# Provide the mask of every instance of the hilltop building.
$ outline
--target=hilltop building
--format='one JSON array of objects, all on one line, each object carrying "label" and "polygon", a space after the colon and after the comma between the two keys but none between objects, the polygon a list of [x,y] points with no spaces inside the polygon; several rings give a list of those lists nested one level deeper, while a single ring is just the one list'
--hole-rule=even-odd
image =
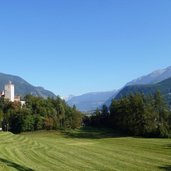
[{"label": "hilltop building", "polygon": [[2,96],[6,99],[7,99],[12,102],[21,102],[22,105],[25,104],[25,101],[21,101],[20,96],[15,96],[15,88],[14,83],[13,85],[11,81],[9,81],[9,83],[5,85],[4,90],[5,91],[2,91],[0,96],[2,97]]},{"label": "hilltop building", "polygon": [[9,83],[5,85],[5,94],[4,95],[5,99],[9,99],[9,101],[14,102],[15,101],[15,97],[14,93],[15,95],[14,90],[14,83],[13,85],[11,81],[9,81]]}]

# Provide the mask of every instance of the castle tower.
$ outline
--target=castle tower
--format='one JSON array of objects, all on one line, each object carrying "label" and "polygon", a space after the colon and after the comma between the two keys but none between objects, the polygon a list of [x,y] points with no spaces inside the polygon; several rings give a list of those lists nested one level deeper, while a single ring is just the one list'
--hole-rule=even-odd
[{"label": "castle tower", "polygon": [[14,92],[14,84],[10,83],[12,82],[10,80],[9,83],[5,85],[5,99],[8,99],[12,102],[14,102],[14,97],[15,99]]}]

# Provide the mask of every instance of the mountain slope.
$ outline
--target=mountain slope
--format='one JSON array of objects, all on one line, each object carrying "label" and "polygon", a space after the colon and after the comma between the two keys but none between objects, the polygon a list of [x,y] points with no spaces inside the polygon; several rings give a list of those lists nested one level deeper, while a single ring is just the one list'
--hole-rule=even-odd
[{"label": "mountain slope", "polygon": [[89,93],[78,96],[75,96],[70,99],[67,103],[71,106],[76,105],[77,108],[81,111],[85,112],[94,110],[104,104],[107,99],[113,95],[116,91],[115,90],[113,91],[105,92],[101,92]]},{"label": "mountain slope", "polygon": [[162,81],[166,79],[171,77],[171,66],[169,67],[168,67],[164,69],[157,70],[149,74],[136,79],[126,84],[126,86],[129,85],[146,84],[154,84]]},{"label": "mountain slope", "polygon": [[104,104],[109,107],[112,101],[112,99],[116,99],[115,98],[120,91],[122,89],[115,91],[112,95],[112,96],[107,99]]},{"label": "mountain slope", "polygon": [[45,97],[43,98],[52,97],[56,97],[55,94],[50,91],[43,89],[45,88],[40,87],[36,87],[28,83],[28,82],[21,78],[17,76],[1,73],[0,74],[0,91],[4,90],[4,85],[8,83],[10,80],[15,86],[15,95],[25,96],[26,94],[30,94],[36,96]]},{"label": "mountain slope", "polygon": [[[113,94],[113,96],[112,96],[104,103],[108,106],[110,106],[112,99],[113,99],[117,96],[118,97],[122,95],[120,94],[127,94],[126,92],[132,91],[132,90],[137,91],[138,91],[142,90],[142,87],[144,92],[145,90],[144,86],[140,85],[154,84],[158,83],[171,77],[171,66],[170,66],[164,69],[157,70],[151,73],[146,75],[133,80],[127,83],[122,89],[118,90],[118,93]],[[133,85],[139,85],[139,86],[135,86],[135,88]],[[129,86],[133,86],[134,87],[127,87]],[[148,85],[147,87],[149,87]],[[130,88],[131,90],[129,90]]]},{"label": "mountain slope", "polygon": [[169,78],[161,82],[155,84],[141,85],[137,85],[127,86],[120,91],[115,98],[116,99],[120,98],[124,96],[126,96],[132,93],[133,94],[137,92],[145,94],[145,95],[150,94],[155,94],[153,93],[159,90],[161,93],[166,99],[169,104],[171,104],[171,78]]}]

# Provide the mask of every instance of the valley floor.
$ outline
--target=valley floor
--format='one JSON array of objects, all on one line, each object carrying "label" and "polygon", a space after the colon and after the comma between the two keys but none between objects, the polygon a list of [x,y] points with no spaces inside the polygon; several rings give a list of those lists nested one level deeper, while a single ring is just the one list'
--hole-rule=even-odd
[{"label": "valley floor", "polygon": [[15,135],[11,133],[0,132],[0,170],[7,171],[45,171],[116,171],[154,171],[163,170],[167,171],[171,170],[171,139],[150,139],[127,137],[120,137],[116,135],[105,134],[105,133],[95,130],[78,130],[73,132],[63,133],[52,131],[42,131],[31,133],[26,133],[19,135]]}]

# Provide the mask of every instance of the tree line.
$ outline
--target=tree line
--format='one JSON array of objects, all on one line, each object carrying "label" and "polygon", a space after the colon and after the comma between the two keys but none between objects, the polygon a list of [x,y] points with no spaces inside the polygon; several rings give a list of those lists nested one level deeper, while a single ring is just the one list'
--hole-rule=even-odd
[{"label": "tree line", "polygon": [[97,109],[92,116],[88,117],[86,117],[84,121],[86,126],[87,125],[97,127],[109,127],[123,132],[127,134],[135,136],[154,137],[168,137],[171,131],[171,113],[169,107],[161,95],[158,91],[153,95],[145,96],[145,95],[138,93],[129,95],[118,100],[113,100],[109,108],[107,106],[103,105],[102,110]]},{"label": "tree line", "polygon": [[14,133],[18,133],[28,131],[33,131],[45,129],[49,130],[64,129],[69,128],[73,129],[78,128],[81,126],[83,117],[82,113],[77,110],[75,106],[71,107],[67,105],[65,101],[58,97],[56,98],[51,98],[45,99],[40,97],[36,97],[31,95],[28,95],[24,97],[25,103],[25,105],[21,106],[20,102],[11,102],[3,98],[4,97],[0,98],[0,117],[1,125],[0,125],[4,131],[8,130]]}]

